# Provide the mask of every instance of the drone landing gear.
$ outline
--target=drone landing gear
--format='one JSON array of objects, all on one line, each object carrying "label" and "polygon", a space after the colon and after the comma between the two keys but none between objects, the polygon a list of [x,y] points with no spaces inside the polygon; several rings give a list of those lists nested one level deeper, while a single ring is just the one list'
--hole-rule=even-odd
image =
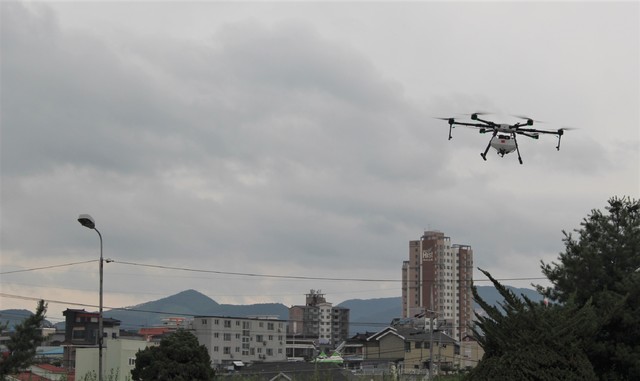
[{"label": "drone landing gear", "polygon": [[522,166],[523,162],[520,154],[518,145],[515,133],[513,134],[512,134],[518,156],[518,157],[519,162]]},{"label": "drone landing gear", "polygon": [[558,146],[557,144],[556,148],[558,152],[560,149],[561,138],[563,134],[564,130],[563,129],[559,129],[561,130],[558,130]]},{"label": "drone landing gear", "polygon": [[491,139],[490,139],[488,144],[484,152],[480,154],[482,158],[486,161],[486,155],[488,152],[491,146],[491,142],[492,142],[494,138],[497,134],[497,132],[499,131],[495,130],[492,135]]}]

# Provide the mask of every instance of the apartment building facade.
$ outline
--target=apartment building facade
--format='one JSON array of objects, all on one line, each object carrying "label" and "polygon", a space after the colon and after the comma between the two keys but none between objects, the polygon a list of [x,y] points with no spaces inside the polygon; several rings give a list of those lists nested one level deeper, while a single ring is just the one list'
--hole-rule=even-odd
[{"label": "apartment building facade", "polygon": [[214,366],[240,365],[245,363],[286,361],[286,342],[287,322],[273,317],[235,317],[213,316],[195,316],[192,324],[193,332],[201,344],[206,346]]},{"label": "apartment building facade", "polygon": [[473,275],[473,250],[469,245],[451,244],[451,239],[441,232],[435,231],[425,231],[420,239],[409,241],[409,260],[403,261],[402,270],[402,287],[403,317],[410,318],[417,316],[428,318],[434,317],[437,322],[437,329],[445,331],[451,336],[459,340],[471,333],[471,326],[473,317],[471,288]]},{"label": "apartment building facade", "polygon": [[346,308],[334,306],[330,303],[326,301],[325,295],[319,290],[311,290],[306,296],[306,304],[293,306],[289,310],[289,319],[290,323],[288,332],[290,336],[299,336],[303,338],[317,338],[319,344],[321,345],[334,347],[347,339],[349,334],[349,316],[350,310]]},{"label": "apartment building facade", "polygon": [[[137,339],[130,339],[118,338],[116,339],[106,338],[103,356],[103,363],[105,379],[112,381],[131,381],[131,372],[135,367],[136,354],[140,351],[152,346],[156,346],[160,343],[147,341],[140,337]],[[97,375],[99,369],[97,348],[77,348],[76,357],[75,380],[91,380],[93,375]]]},{"label": "apartment building facade", "polygon": [[[80,348],[97,348],[99,335],[99,313],[95,312],[89,312],[82,309],[66,309],[63,313],[65,320],[65,340],[60,344],[64,347],[63,362],[63,367],[68,368],[75,368],[76,364],[76,350]],[[110,339],[118,339],[120,332],[120,321],[112,318],[103,318],[103,340]]]}]

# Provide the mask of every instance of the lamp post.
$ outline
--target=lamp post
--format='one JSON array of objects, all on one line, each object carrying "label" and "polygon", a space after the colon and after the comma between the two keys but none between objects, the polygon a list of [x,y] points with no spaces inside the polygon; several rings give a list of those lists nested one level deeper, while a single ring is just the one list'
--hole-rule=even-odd
[{"label": "lamp post", "polygon": [[94,219],[88,214],[80,214],[77,221],[82,225],[88,228],[96,231],[99,237],[100,241],[99,287],[99,305],[98,328],[98,346],[99,352],[98,377],[98,381],[103,381],[103,364],[102,360],[103,340],[104,335],[103,330],[103,253],[103,243],[102,236],[98,229],[96,229]]}]

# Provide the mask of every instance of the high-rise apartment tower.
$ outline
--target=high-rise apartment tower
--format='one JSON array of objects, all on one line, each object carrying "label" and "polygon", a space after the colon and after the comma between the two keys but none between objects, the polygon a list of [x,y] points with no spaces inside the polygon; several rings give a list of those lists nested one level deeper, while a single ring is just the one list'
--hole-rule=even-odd
[{"label": "high-rise apartment tower", "polygon": [[471,291],[473,271],[473,251],[469,245],[451,244],[451,239],[441,232],[433,231],[425,231],[422,237],[418,240],[409,242],[409,260],[403,262],[402,271],[402,287],[403,317],[410,318],[417,316],[432,316],[437,319],[439,329],[447,331],[453,337],[460,340],[470,333],[473,316]]}]

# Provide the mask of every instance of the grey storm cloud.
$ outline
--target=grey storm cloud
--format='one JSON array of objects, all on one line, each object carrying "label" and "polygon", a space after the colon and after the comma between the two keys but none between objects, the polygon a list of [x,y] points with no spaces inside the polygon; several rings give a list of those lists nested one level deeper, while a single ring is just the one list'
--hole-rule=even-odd
[{"label": "grey storm cloud", "polygon": [[[117,261],[108,266],[107,291],[115,304],[195,287],[222,302],[298,300],[310,287],[338,293],[332,299],[399,295],[400,285],[323,284],[187,274],[117,264],[124,261],[239,272],[397,279],[411,239],[417,239],[424,229],[437,229],[474,248],[476,264],[500,275],[529,277],[539,274],[539,260],[551,261],[562,247],[562,230],[572,230],[592,208],[601,208],[611,195],[638,194],[638,51],[637,4],[469,3],[264,3],[98,3],[91,5],[2,1],[1,72],[2,268],[18,269],[86,260],[96,254],[96,237],[74,221],[79,213],[91,213],[105,236],[105,255]],[[553,136],[520,142],[525,165],[512,156],[479,158],[489,138],[471,129],[455,128],[453,140],[447,141],[448,125],[435,117],[457,116],[478,110],[491,110],[508,121],[512,114],[526,114],[546,121],[539,128],[578,127],[565,135],[559,153]],[[96,275],[86,266],[71,280],[74,267],[43,274],[2,276],[3,291],[16,294],[33,286],[31,295],[77,292]]]}]

